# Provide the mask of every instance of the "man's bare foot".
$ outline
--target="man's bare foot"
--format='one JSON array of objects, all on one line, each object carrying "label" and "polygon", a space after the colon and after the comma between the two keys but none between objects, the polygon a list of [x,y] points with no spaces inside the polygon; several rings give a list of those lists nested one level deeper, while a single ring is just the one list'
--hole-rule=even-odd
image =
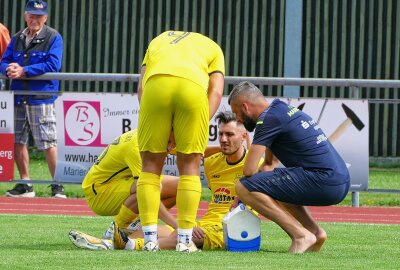
[{"label": "man's bare foot", "polygon": [[308,248],[307,251],[316,252],[320,251],[323,245],[327,238],[327,235],[325,231],[324,231],[320,226],[318,230],[315,234],[317,240],[316,243]]},{"label": "man's bare foot", "polygon": [[308,231],[309,230],[305,230],[305,235],[304,237],[292,239],[292,244],[289,249],[289,253],[298,254],[304,253],[306,251],[315,244],[316,244],[317,240],[316,236]]}]

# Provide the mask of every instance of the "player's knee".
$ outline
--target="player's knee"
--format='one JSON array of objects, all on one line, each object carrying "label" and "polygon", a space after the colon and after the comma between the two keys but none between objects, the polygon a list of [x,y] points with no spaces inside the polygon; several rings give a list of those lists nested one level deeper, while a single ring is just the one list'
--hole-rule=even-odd
[{"label": "player's knee", "polygon": [[162,194],[165,194],[165,196],[170,196],[168,197],[175,196],[176,196],[176,192],[178,185],[179,181],[179,177],[174,176],[170,176],[164,175],[163,178],[161,185],[161,190]]}]

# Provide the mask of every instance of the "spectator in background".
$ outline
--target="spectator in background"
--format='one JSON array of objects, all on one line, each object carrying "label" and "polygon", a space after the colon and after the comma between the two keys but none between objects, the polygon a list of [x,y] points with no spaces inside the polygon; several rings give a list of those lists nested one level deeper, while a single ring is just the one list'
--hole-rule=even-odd
[{"label": "spectator in background", "polygon": [[[8,44],[10,41],[10,37],[8,29],[1,23],[0,24],[0,61],[4,53]],[[3,90],[4,88],[4,84],[3,80],[0,79],[0,90]]]},{"label": "spectator in background", "polygon": [[[54,94],[59,91],[59,82],[55,80],[19,80],[36,76],[49,72],[59,72],[61,68],[63,45],[63,39],[57,31],[45,24],[48,18],[47,3],[41,0],[30,0],[26,2],[24,17],[27,27],[14,35],[6,50],[0,63],[0,72],[12,80],[10,89],[16,91],[15,100],[15,160],[22,180],[29,180],[29,154],[27,146],[30,132],[38,149],[44,150],[50,173],[54,179],[57,157],[57,145],[56,122],[54,102],[58,96]],[[13,197],[34,197],[35,193],[31,184],[16,184],[13,189],[7,191],[5,195]],[[52,197],[65,198],[64,190],[62,185],[51,184]],[[29,95],[17,95],[20,90],[35,92],[49,92],[49,94]]]}]

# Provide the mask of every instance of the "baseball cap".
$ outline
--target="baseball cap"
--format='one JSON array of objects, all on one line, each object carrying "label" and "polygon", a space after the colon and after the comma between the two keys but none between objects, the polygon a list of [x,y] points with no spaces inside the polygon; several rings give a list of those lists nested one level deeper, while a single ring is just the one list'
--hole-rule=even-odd
[{"label": "baseball cap", "polygon": [[47,9],[47,2],[40,0],[29,0],[26,4],[25,8],[25,12],[30,13],[28,14],[42,15],[46,15],[48,14]]}]

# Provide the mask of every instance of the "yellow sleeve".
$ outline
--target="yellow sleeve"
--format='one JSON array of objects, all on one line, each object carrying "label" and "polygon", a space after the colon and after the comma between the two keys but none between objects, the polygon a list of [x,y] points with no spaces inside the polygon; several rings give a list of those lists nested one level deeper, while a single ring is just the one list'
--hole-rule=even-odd
[{"label": "yellow sleeve", "polygon": [[123,153],[120,154],[125,157],[125,161],[128,166],[130,169],[133,176],[139,176],[140,173],[142,168],[141,163],[141,159],[137,138],[137,131],[135,130],[136,131],[131,131],[132,137],[127,139],[128,140],[125,144],[124,149],[120,149],[126,151]]},{"label": "yellow sleeve", "polygon": [[142,66],[145,66],[148,60],[148,49],[147,49],[144,57],[142,62]]},{"label": "yellow sleeve", "polygon": [[217,52],[215,55],[214,59],[209,63],[209,75],[212,73],[217,72],[221,72],[224,76],[225,74],[225,66],[224,55],[220,47],[216,44],[215,49]]}]

